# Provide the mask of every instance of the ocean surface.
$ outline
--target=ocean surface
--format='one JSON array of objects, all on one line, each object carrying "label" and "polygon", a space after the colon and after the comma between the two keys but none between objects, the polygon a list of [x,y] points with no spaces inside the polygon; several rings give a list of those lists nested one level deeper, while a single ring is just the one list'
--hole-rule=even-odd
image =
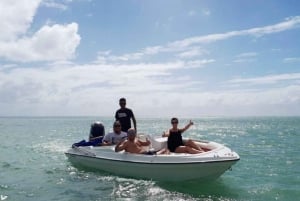
[{"label": "ocean surface", "polygon": [[[87,138],[91,124],[96,120],[103,121],[107,132],[112,130],[113,118],[96,117],[0,117],[0,200],[13,201],[47,201],[51,200],[64,201],[128,200],[198,200],[213,201],[217,200],[232,201],[272,201],[276,200],[295,201],[300,199],[300,117],[209,117],[193,119],[195,125],[183,134],[188,137],[206,140],[212,140],[227,145],[241,156],[241,160],[217,180],[209,182],[194,181],[182,182],[160,182],[119,177],[105,173],[77,169],[72,166],[64,154],[71,144]],[[139,133],[160,134],[170,127],[170,119],[137,119]],[[179,127],[183,127],[190,119],[180,119]]]}]

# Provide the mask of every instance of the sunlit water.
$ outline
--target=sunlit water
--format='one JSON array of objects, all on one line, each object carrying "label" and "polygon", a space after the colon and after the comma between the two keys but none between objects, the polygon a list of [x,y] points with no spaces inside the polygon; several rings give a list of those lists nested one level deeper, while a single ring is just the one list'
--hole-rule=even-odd
[{"label": "sunlit water", "polygon": [[[241,160],[217,180],[210,182],[193,181],[183,182],[161,182],[124,178],[104,173],[77,169],[72,166],[64,154],[71,144],[87,138],[90,124],[97,119],[104,122],[107,132],[112,129],[113,118],[79,117],[24,117],[20,118],[14,117],[1,117],[0,125],[0,200],[12,201],[35,200],[39,201],[58,200],[74,201],[91,200],[202,200],[210,201],[215,200],[233,201],[238,200],[262,200],[266,201],[281,200],[299,200],[300,194],[300,147],[300,117],[274,117],[256,118],[252,117],[236,118],[204,118],[194,119],[195,125],[183,135],[197,139],[212,140],[227,145],[240,155]],[[138,131],[141,133],[160,134],[170,126],[170,119],[138,119]],[[184,126],[188,119],[180,119],[180,126]]]}]

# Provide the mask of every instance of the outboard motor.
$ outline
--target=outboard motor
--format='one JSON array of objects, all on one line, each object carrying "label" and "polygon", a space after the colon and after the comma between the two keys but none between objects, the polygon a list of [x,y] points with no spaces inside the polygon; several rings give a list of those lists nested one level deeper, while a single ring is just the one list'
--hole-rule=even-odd
[{"label": "outboard motor", "polygon": [[92,124],[90,130],[89,140],[91,141],[93,138],[98,137],[103,137],[105,134],[105,130],[104,125],[100,122],[96,122]]}]

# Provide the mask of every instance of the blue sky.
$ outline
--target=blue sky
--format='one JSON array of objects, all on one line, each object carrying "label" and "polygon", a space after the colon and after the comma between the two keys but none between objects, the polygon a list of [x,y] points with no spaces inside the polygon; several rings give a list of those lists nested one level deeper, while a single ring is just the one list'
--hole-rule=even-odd
[{"label": "blue sky", "polygon": [[221,0],[181,1],[176,0],[156,1],[138,1],[54,0],[0,0],[0,116],[29,115],[82,115],[113,116],[120,97],[126,97],[128,104],[137,117],[169,117],[173,116],[184,117],[223,116],[300,115],[300,3],[296,0],[273,0],[259,1]]}]

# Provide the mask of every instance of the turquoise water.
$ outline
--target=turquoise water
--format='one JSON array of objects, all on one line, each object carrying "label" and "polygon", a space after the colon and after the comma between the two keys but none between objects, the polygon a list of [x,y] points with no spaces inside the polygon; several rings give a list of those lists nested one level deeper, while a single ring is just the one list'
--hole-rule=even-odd
[{"label": "turquoise water", "polygon": [[[247,201],[258,200],[268,201],[279,200],[290,201],[299,200],[300,194],[300,147],[300,117],[254,117],[232,118],[205,118],[193,119],[195,124],[185,135],[192,138],[217,141],[226,145],[239,153],[241,160],[233,166],[232,171],[228,171],[217,180],[203,183],[198,181],[175,183],[167,183],[144,180],[129,179],[103,173],[76,169],[68,161],[64,154],[72,143],[87,138],[90,124],[97,119],[105,123],[106,131],[111,130],[113,118],[81,117],[0,117],[0,200],[12,201],[35,200],[39,201],[58,200],[74,201],[91,200],[199,200],[211,201],[216,200],[234,201],[239,200]],[[138,132],[160,134],[171,125],[169,119],[138,119]],[[183,126],[189,119],[181,119],[179,125]]]}]

